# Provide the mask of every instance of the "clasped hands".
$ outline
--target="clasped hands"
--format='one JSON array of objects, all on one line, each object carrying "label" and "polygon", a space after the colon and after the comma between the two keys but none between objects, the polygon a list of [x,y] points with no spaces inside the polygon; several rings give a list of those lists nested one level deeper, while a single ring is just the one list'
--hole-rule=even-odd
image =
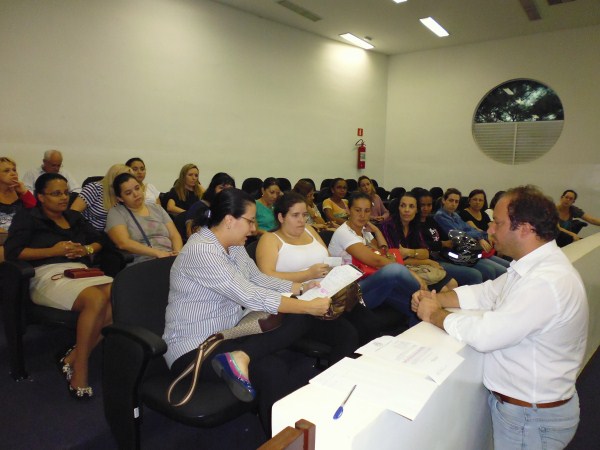
[{"label": "clasped hands", "polygon": [[60,241],[52,247],[55,251],[58,256],[64,256],[70,259],[76,259],[81,258],[88,255],[85,245],[76,242],[68,241]]},{"label": "clasped hands", "polygon": [[432,323],[431,317],[434,313],[443,309],[441,304],[437,298],[437,294],[435,290],[430,291],[424,290],[419,290],[412,294],[411,303],[411,308],[422,321]]}]

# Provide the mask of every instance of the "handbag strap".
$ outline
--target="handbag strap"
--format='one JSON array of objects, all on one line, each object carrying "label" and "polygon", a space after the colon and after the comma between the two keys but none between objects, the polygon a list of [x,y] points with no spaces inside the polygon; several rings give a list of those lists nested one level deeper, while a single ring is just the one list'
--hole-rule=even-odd
[{"label": "handbag strap", "polygon": [[126,206],[123,204],[125,208],[129,213],[137,226],[142,235],[145,242],[146,242],[147,246],[152,248],[152,246],[146,234],[139,223],[132,211]]},{"label": "handbag strap", "polygon": [[[222,333],[217,333],[210,336],[198,347],[195,359],[184,370],[170,385],[167,392],[167,399],[169,403],[176,407],[181,406],[189,402],[195,390],[197,385],[202,364],[213,351],[224,339]],[[186,393],[178,403],[172,403],[171,398],[173,391],[179,382],[185,378],[192,373],[192,380]]]}]

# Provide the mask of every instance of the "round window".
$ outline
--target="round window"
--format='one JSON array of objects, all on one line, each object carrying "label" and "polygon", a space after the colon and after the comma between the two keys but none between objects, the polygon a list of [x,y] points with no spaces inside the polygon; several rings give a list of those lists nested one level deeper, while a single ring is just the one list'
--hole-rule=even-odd
[{"label": "round window", "polygon": [[481,150],[492,159],[499,162],[513,165],[532,161],[540,157],[550,150],[557,141],[562,131],[564,120],[563,106],[557,94],[549,87],[537,81],[529,79],[515,79],[497,86],[487,93],[476,108],[473,120],[472,129],[474,138]]}]

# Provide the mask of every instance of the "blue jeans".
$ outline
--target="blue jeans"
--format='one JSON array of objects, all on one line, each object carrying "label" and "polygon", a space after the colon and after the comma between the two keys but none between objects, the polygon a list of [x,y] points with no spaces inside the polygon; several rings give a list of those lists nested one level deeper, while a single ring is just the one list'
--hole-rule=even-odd
[{"label": "blue jeans", "polygon": [[488,400],[492,418],[493,430],[494,450],[532,449],[555,450],[564,449],[574,436],[579,422],[579,400],[576,392],[570,401],[563,405],[552,408],[528,408],[506,403],[500,403],[494,395],[490,393]]},{"label": "blue jeans", "polygon": [[507,268],[491,259],[497,257],[493,257],[488,259],[480,259],[473,267],[481,273],[483,281],[493,280],[507,272]]},{"label": "blue jeans", "polygon": [[420,288],[419,284],[406,267],[397,263],[393,263],[385,266],[377,270],[374,274],[359,282],[365,303],[369,309],[373,309],[385,302],[395,309],[408,317],[410,326],[416,325],[420,321],[415,313],[411,310],[410,303],[412,294]]},{"label": "blue jeans", "polygon": [[446,270],[447,274],[456,280],[459,286],[468,285],[473,285],[482,283],[483,279],[481,272],[476,269],[472,267],[462,266],[453,264],[449,262],[442,261],[438,261],[442,267]]}]

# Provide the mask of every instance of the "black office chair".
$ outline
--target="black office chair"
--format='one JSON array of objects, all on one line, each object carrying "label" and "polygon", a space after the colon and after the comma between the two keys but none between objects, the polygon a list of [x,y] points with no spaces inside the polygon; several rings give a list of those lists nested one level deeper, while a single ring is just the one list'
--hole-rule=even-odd
[{"label": "black office chair", "polygon": [[[9,361],[10,373],[14,380],[22,380],[29,377],[25,365],[25,358],[23,346],[23,338],[28,326],[33,324],[65,327],[74,330],[77,324],[78,312],[37,305],[31,301],[29,287],[31,278],[35,275],[34,267],[24,261],[5,261],[0,266],[0,284],[2,288],[1,298],[2,308],[2,319],[5,331]],[[104,251],[94,256],[103,258],[101,267],[108,275],[113,271],[117,271],[133,260],[133,255],[122,252],[109,253]]]},{"label": "black office chair", "polygon": [[261,197],[262,193],[261,190],[263,181],[259,178],[253,177],[245,179],[242,185],[241,189],[246,192],[250,194],[255,200]]},{"label": "black office chair", "polygon": [[384,202],[387,200],[390,193],[387,191],[382,187],[376,187],[376,192]]},{"label": "black office chair", "polygon": [[85,179],[82,185],[82,188],[89,184],[89,183],[99,181],[103,179],[103,176],[90,176]]},{"label": "black office chair", "polygon": [[278,177],[277,179],[278,185],[279,186],[281,191],[283,192],[290,191],[292,188],[290,180],[287,178]]},{"label": "black office chair", "polygon": [[346,179],[347,187],[347,194],[348,196],[352,194],[353,192],[358,191],[358,183],[356,179]]},{"label": "black office chair", "polygon": [[[235,398],[225,383],[201,381],[189,402],[181,407],[174,407],[169,404],[166,397],[167,388],[174,379],[162,355],[167,351],[166,343],[161,339],[165,324],[165,311],[168,301],[170,271],[175,257],[156,259],[133,265],[123,270],[115,279],[112,290],[113,314],[114,324],[104,328],[103,396],[105,416],[119,448],[140,449],[140,423],[142,419],[144,405],[178,422],[197,427],[211,427],[219,425],[253,409],[255,403],[243,403]],[[174,398],[182,398],[185,385],[174,391]]]},{"label": "black office chair", "polygon": [[34,304],[30,299],[29,290],[30,279],[35,275],[35,269],[25,261],[5,261],[0,266],[0,280],[2,287],[2,318],[6,337],[9,360],[10,374],[16,381],[29,378],[26,370],[23,343],[23,337],[29,325],[36,324],[59,326],[75,329],[78,313]]},{"label": "black office chair", "polygon": [[399,198],[406,193],[406,189],[402,187],[397,187],[393,188],[389,195],[389,199],[391,200],[395,198]]},{"label": "black office chair", "polygon": [[319,191],[323,191],[325,190],[330,191],[330,186],[333,179],[329,178],[325,178],[327,179],[323,179],[320,185]]}]

